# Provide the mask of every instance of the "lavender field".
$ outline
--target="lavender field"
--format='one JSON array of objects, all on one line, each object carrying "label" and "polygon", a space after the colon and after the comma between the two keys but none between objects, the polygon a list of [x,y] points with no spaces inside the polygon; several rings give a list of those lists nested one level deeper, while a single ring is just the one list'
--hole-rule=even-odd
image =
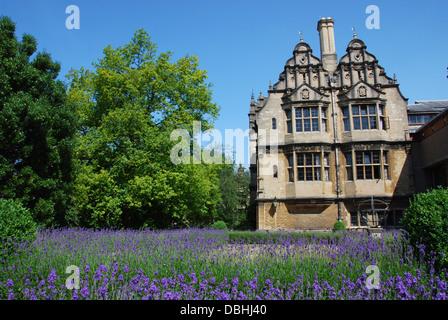
[{"label": "lavender field", "polygon": [[[105,299],[113,300],[134,299],[210,299],[224,300],[319,299],[382,299],[392,300],[399,299],[448,299],[447,270],[436,273],[430,263],[420,263],[411,247],[406,245],[401,233],[384,232],[380,238],[372,237],[366,234],[347,232],[323,237],[318,235],[299,236],[286,232],[274,237],[270,235],[254,242],[229,237],[229,232],[206,229],[195,229],[156,231],[63,229],[39,232],[33,244],[17,244],[19,251],[0,265],[0,299],[33,300],[62,299],[66,300]],[[76,280],[76,266],[79,271],[79,281]],[[425,254],[423,246],[420,250],[420,256]],[[371,265],[376,267],[377,273],[373,272]]]}]

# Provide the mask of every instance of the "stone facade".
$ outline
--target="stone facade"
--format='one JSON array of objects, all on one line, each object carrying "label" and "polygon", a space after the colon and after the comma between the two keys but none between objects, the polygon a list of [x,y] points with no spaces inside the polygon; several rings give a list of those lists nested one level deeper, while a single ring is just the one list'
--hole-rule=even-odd
[{"label": "stone facade", "polygon": [[448,134],[448,109],[445,109],[427,123],[418,129],[413,135],[412,153],[414,177],[416,188],[416,192],[424,192],[428,189],[438,187],[436,186],[448,187],[448,144],[446,141]]},{"label": "stone facade", "polygon": [[346,53],[338,62],[335,49],[334,20],[322,18],[318,23],[322,59],[317,58],[308,44],[302,40],[294,48],[292,57],[286,63],[277,83],[269,86],[268,97],[261,94],[256,101],[253,95],[250,103],[249,120],[251,132],[251,197],[256,203],[256,229],[331,229],[337,220],[343,221],[347,227],[380,226],[395,226],[408,203],[408,199],[414,192],[407,113],[407,99],[403,97],[395,80],[387,76],[375,57],[366,50],[366,45],[354,36],[347,46]]}]

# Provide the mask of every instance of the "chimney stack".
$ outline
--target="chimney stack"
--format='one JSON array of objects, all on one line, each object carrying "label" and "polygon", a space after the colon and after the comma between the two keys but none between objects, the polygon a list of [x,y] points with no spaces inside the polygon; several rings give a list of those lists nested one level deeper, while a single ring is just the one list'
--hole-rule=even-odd
[{"label": "chimney stack", "polygon": [[334,29],[334,20],[329,17],[327,18],[322,18],[318,23],[317,29],[319,33],[321,54],[321,60],[323,64],[324,69],[332,74],[336,70],[337,66],[337,56],[335,48]]}]

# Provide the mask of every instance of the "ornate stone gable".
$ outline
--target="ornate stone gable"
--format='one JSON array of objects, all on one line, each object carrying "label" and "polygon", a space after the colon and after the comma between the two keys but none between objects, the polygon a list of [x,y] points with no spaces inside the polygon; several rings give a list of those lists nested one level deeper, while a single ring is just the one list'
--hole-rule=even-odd
[{"label": "ornate stone gable", "polygon": [[379,90],[368,83],[364,81],[358,81],[357,83],[346,90],[341,90],[338,95],[338,99],[340,103],[347,100],[374,99],[381,99],[381,96],[385,94]]},{"label": "ornate stone gable", "polygon": [[282,97],[282,101],[286,104],[292,103],[315,102],[317,102],[329,97],[325,95],[318,90],[305,83],[301,85],[297,88],[293,90],[290,94],[286,94]]}]

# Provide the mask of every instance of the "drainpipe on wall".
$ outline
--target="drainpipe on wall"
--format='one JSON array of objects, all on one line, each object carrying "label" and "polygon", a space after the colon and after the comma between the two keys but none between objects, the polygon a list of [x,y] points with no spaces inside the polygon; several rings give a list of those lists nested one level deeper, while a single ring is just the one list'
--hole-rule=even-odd
[{"label": "drainpipe on wall", "polygon": [[329,82],[331,90],[331,99],[333,118],[334,139],[335,149],[335,159],[336,173],[336,177],[337,191],[336,189],[337,197],[338,217],[338,221],[342,221],[341,205],[340,196],[341,192],[340,183],[340,175],[339,152],[339,143],[338,139],[336,123],[336,119],[335,102],[334,93],[335,89],[334,84],[338,80],[333,76],[329,76]]}]

